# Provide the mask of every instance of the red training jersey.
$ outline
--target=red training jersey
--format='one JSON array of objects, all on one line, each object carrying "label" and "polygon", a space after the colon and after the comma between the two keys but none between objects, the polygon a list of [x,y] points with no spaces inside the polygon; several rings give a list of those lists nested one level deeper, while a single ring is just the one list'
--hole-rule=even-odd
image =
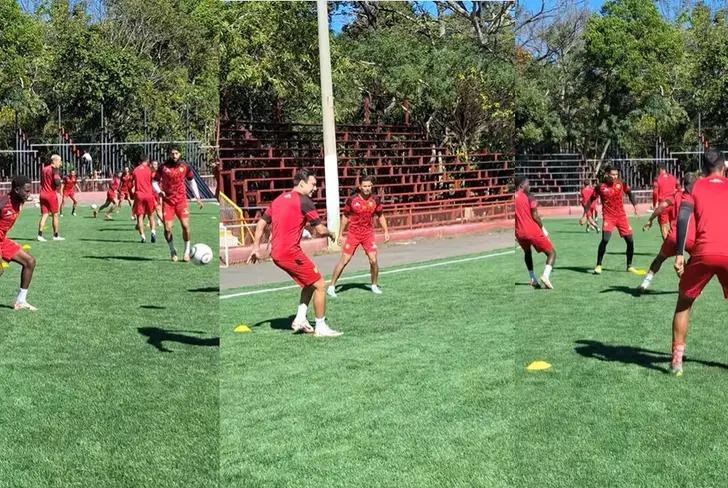
[{"label": "red training jersey", "polygon": [[77,177],[72,176],[68,175],[63,179],[63,191],[64,195],[69,195],[75,193],[75,187],[77,183]]},{"label": "red training jersey", "polygon": [[13,226],[17,219],[22,207],[22,202],[14,202],[10,195],[5,195],[0,198],[0,241],[6,239],[8,233]]},{"label": "red training jersey", "polygon": [[146,163],[141,163],[133,170],[132,175],[133,187],[136,195],[143,196],[154,196],[152,188],[152,179],[153,177],[151,167]]},{"label": "red training jersey", "polygon": [[180,161],[176,164],[167,161],[160,167],[153,178],[160,183],[160,188],[165,194],[165,200],[171,204],[176,205],[186,201],[187,199],[185,180],[192,180],[194,175],[190,167],[183,161]]},{"label": "red training jersey", "polygon": [[673,195],[678,187],[676,178],[672,175],[666,172],[658,175],[655,181],[657,188],[657,195],[658,201],[663,201],[673,196]]},{"label": "red training jersey", "polygon": [[515,235],[517,239],[530,239],[544,234],[541,228],[533,218],[532,214],[532,210],[538,207],[538,202],[531,196],[519,189],[514,195],[515,201]]},{"label": "red training jersey", "polygon": [[728,225],[726,225],[725,209],[728,208],[728,178],[720,176],[710,176],[699,179],[692,188],[691,195],[694,202],[693,218],[695,219],[696,239],[692,256],[711,255],[728,256]]},{"label": "red training jersey", "polygon": [[619,179],[611,184],[601,183],[590,198],[591,202],[600,197],[602,205],[602,213],[604,219],[613,219],[626,218],[626,213],[624,209],[623,198],[624,194],[631,191],[629,186]]},{"label": "red training jersey", "polygon": [[346,200],[343,212],[345,216],[349,219],[348,232],[353,235],[360,236],[368,236],[374,233],[373,216],[381,217],[383,210],[381,200],[379,196],[370,195],[370,198],[365,198],[357,193]]},{"label": "red training jersey", "polygon": [[272,224],[271,239],[271,256],[275,259],[293,255],[302,252],[300,245],[303,230],[307,222],[313,226],[317,226],[322,222],[311,198],[294,191],[289,191],[277,197],[271,204],[262,217],[268,224]]},{"label": "red training jersey", "polygon": [[119,177],[115,176],[112,178],[111,188],[114,192],[118,191],[121,185],[121,181]]},{"label": "red training jersey", "polygon": [[[677,237],[677,226],[676,222],[679,214],[679,208],[682,202],[685,202],[694,205],[694,201],[689,193],[682,191],[677,191],[670,200],[672,205],[666,210],[670,212],[669,218],[670,216],[671,229],[667,239],[676,241]],[[686,244],[690,242],[694,242],[696,234],[695,221],[694,217],[691,217],[688,224]]]},{"label": "red training jersey", "polygon": [[55,169],[50,163],[42,168],[41,177],[41,194],[46,195],[57,193],[58,186],[61,180],[59,175],[56,169]]},{"label": "red training jersey", "polygon": [[130,174],[124,175],[121,178],[121,191],[124,192],[130,192],[133,186],[133,177],[131,173]]},{"label": "red training jersey", "polygon": [[590,200],[594,192],[594,188],[590,185],[587,185],[581,189],[580,194],[582,205],[586,205]]}]

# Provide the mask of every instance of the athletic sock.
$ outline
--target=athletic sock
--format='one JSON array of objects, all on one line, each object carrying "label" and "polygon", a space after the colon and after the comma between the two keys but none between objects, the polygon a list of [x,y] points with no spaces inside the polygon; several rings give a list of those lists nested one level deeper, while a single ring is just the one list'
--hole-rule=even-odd
[{"label": "athletic sock", "polygon": [[532,281],[536,281],[537,279],[536,275],[535,275],[534,271],[528,270],[529,276]]},{"label": "athletic sock", "polygon": [[27,297],[28,289],[26,289],[20,288],[18,293],[16,302],[19,303],[25,303]]},{"label": "athletic sock", "polygon": [[321,327],[325,327],[326,325],[325,317],[320,318],[316,317],[315,322],[316,328]]},{"label": "athletic sock", "polygon": [[171,239],[168,241],[168,245],[171,253],[176,253],[176,251],[174,245],[173,239]]},{"label": "athletic sock", "polygon": [[295,320],[297,322],[301,322],[307,320],[306,316],[307,314],[307,308],[308,308],[306,304],[299,304]]},{"label": "athletic sock", "polygon": [[543,276],[548,279],[553,268],[552,267],[552,266],[547,264],[546,266],[545,264]]},{"label": "athletic sock", "polygon": [[190,241],[184,241],[185,250],[184,253],[185,255],[189,255],[190,253]]}]

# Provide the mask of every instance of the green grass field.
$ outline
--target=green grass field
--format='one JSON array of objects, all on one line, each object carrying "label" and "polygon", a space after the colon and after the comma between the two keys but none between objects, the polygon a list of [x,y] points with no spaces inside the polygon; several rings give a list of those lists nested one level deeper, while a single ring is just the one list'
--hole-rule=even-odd
[{"label": "green grass field", "polygon": [[[637,297],[633,292],[643,278],[625,272],[624,241],[614,235],[608,247],[602,276],[588,274],[595,264],[599,235],[585,233],[573,220],[545,221],[558,252],[556,269],[552,275],[555,291],[530,289],[520,251],[516,253],[517,357],[516,395],[511,424],[517,433],[517,448],[513,484],[520,486],[628,486],[651,487],[694,486],[728,486],[728,447],[721,427],[725,413],[724,393],[728,387],[728,342],[725,336],[728,315],[717,280],[711,283],[696,303],[688,337],[684,378],[675,378],[668,373],[671,348],[671,321],[677,297],[677,277],[672,269],[672,259],[666,261],[648,293]],[[647,269],[661,243],[657,227],[645,234],[640,230],[643,220],[632,224],[635,229],[635,266]],[[527,373],[521,368],[532,359],[543,359],[553,364],[551,372]],[[542,254],[536,260],[538,273],[542,270],[544,259]]]},{"label": "green grass field", "polygon": [[[37,258],[37,267],[27,300],[39,308],[39,312],[14,312],[11,308],[19,282],[19,267],[13,263],[0,279],[0,321],[2,325],[0,379],[0,487],[196,487],[217,486],[218,474],[218,268],[215,263],[205,267],[169,262],[168,249],[161,234],[158,244],[139,244],[126,206],[113,222],[90,219],[90,208],[81,208],[79,217],[64,216],[61,229],[66,242],[35,242],[38,209],[27,207],[9,237],[33,247],[28,251]],[[193,242],[216,243],[218,206],[208,204],[202,212],[192,205]],[[178,225],[175,232],[179,251],[182,244]]]}]

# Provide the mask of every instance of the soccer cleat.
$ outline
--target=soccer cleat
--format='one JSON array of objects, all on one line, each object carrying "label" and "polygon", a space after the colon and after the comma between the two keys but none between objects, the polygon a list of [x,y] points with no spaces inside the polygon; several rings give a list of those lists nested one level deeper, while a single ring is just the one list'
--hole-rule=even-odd
[{"label": "soccer cleat", "polygon": [[151,243],[156,243],[156,234],[152,233],[151,236]]},{"label": "soccer cleat", "polygon": [[140,238],[140,243],[144,244],[145,242],[146,244],[146,239],[143,237]]},{"label": "soccer cleat", "polygon": [[315,327],[314,335],[317,337],[337,337],[342,335],[343,333],[332,329],[326,324],[322,324],[324,325],[319,325]]},{"label": "soccer cleat", "polygon": [[335,287],[333,286],[329,286],[326,292],[329,297],[333,298],[337,298],[337,295],[335,291]]},{"label": "soccer cleat", "polygon": [[313,333],[314,329],[307,320],[298,321],[294,320],[292,324],[292,329],[294,333]]},{"label": "soccer cleat", "polygon": [[76,216],[77,216],[76,212],[74,210],[71,215],[75,217]]},{"label": "soccer cleat", "polygon": [[175,250],[171,254],[171,259],[173,262],[177,262],[178,260],[178,256]]},{"label": "soccer cleat", "polygon": [[679,377],[683,375],[683,370],[682,363],[677,363],[679,364],[672,364],[671,367],[671,372],[674,376]]},{"label": "soccer cleat", "polygon": [[55,236],[51,239],[53,239],[53,241],[65,241],[65,238],[60,236]]},{"label": "soccer cleat", "polygon": [[597,275],[602,273],[602,266],[600,265],[596,265],[593,271],[594,274],[598,274]]},{"label": "soccer cleat", "polygon": [[42,242],[47,242],[47,241],[44,237],[39,235],[38,237],[37,235],[37,241]]},{"label": "soccer cleat", "polygon": [[540,278],[541,282],[546,289],[553,289],[553,286],[548,278],[544,276],[541,276]]},{"label": "soccer cleat", "polygon": [[381,289],[377,286],[379,285],[372,284],[370,288],[371,288],[371,291],[375,294],[381,294],[383,293]]},{"label": "soccer cleat", "polygon": [[190,254],[186,253],[183,256],[183,261],[186,262],[190,262]]},{"label": "soccer cleat", "polygon": [[540,289],[541,287],[540,282],[539,284],[538,280],[532,279],[529,284],[530,284],[530,286],[536,289]]},{"label": "soccer cleat", "polygon": [[37,311],[37,308],[33,306],[26,302],[16,302],[14,305],[14,310],[18,311],[20,310]]},{"label": "soccer cleat", "polygon": [[638,270],[634,267],[630,265],[630,266],[627,267],[626,271],[631,273],[634,274],[638,275],[640,274]]}]

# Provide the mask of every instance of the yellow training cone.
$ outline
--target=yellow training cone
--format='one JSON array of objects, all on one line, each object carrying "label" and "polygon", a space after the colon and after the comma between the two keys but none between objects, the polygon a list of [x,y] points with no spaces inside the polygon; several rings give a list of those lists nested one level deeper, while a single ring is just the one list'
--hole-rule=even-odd
[{"label": "yellow training cone", "polygon": [[26,244],[22,246],[22,249],[26,251],[31,249],[31,246],[27,244]]},{"label": "yellow training cone", "polygon": [[634,268],[631,272],[634,274],[639,276],[643,276],[647,274],[647,271],[644,269],[638,268]]},{"label": "yellow training cone", "polygon": [[239,333],[244,333],[251,332],[251,330],[249,326],[242,324],[235,326],[234,332]]},{"label": "yellow training cone", "polygon": [[9,264],[3,261],[0,266],[4,269],[5,269],[9,268]]},{"label": "yellow training cone", "polygon": [[548,363],[544,361],[539,360],[531,363],[527,366],[527,370],[530,371],[539,371],[546,370],[551,368],[551,364]]}]

